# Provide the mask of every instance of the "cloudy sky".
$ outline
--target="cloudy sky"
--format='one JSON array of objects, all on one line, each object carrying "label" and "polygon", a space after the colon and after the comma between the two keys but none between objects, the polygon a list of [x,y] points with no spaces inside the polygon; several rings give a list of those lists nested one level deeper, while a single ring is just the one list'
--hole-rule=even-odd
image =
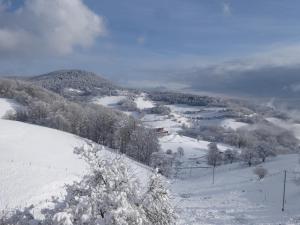
[{"label": "cloudy sky", "polygon": [[[252,81],[256,84],[276,79],[280,81],[287,74],[288,82],[280,86],[283,90],[300,91],[300,81],[297,70],[300,64],[300,34],[299,23],[300,0],[253,0],[249,1],[231,0],[130,0],[123,1],[116,0],[0,0],[0,75],[27,75],[45,73],[53,70],[75,68],[90,70],[116,80],[136,79],[147,80],[165,78],[183,81],[190,80],[192,84],[196,81],[201,83],[202,78],[208,79],[206,88],[217,79],[220,85],[228,85],[232,88],[242,87],[239,82],[247,82]],[[206,85],[197,83],[201,88]]]}]

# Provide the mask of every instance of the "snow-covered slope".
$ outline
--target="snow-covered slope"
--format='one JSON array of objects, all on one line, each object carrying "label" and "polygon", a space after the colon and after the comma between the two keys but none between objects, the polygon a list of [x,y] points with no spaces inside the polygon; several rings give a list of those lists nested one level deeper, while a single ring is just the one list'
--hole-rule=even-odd
[{"label": "snow-covered slope", "polygon": [[95,98],[93,101],[93,103],[102,105],[108,107],[113,107],[117,105],[117,103],[126,98],[126,96],[107,96],[103,97]]},{"label": "snow-covered slope", "polygon": [[0,118],[2,118],[7,114],[5,113],[12,112],[19,106],[15,103],[15,102],[9,99],[1,98],[0,99]]},{"label": "snow-covered slope", "polygon": [[248,125],[247,123],[239,122],[238,122],[233,119],[226,119],[221,122],[221,126],[225,128],[230,128],[235,130],[237,129]]},{"label": "snow-covered slope", "polygon": [[141,95],[136,98],[134,99],[136,100],[134,100],[137,105],[137,108],[142,110],[145,109],[154,107],[156,105],[150,100],[146,99],[146,95],[147,94],[143,93]]},{"label": "snow-covered slope", "polygon": [[[19,206],[22,207],[31,204],[38,204],[43,202],[53,196],[59,196],[63,193],[64,185],[78,179],[87,172],[87,166],[85,162],[73,153],[74,148],[86,144],[86,140],[77,136],[57,130],[19,122],[0,119],[0,210]],[[127,158],[125,158],[133,172],[142,182],[146,182],[150,170],[146,167]],[[0,103],[1,115],[5,114],[7,110],[13,109],[12,101],[1,99]],[[103,157],[116,157],[116,155],[106,148],[102,146],[102,151]]]},{"label": "snow-covered slope", "polygon": [[0,152],[1,156],[0,161],[0,210],[5,207],[24,206],[50,197],[57,194],[61,191],[64,184],[80,177],[85,171],[85,163],[73,154],[73,147],[84,145],[84,140],[73,135],[55,130],[14,121],[0,120]]},{"label": "snow-covered slope", "polygon": [[[180,224],[198,225],[199,224],[215,224],[238,225],[242,224],[253,225],[288,224],[292,225],[300,224],[300,187],[294,182],[295,177],[299,177],[299,164],[297,155],[287,155],[283,156],[279,156],[261,165],[268,170],[268,174],[264,179],[259,181],[253,172],[253,167],[249,167],[237,163],[230,165],[219,166],[215,170],[215,183],[212,185],[212,169],[199,168],[188,171],[185,179],[177,179],[172,182],[172,192],[175,196],[175,201],[180,217]],[[285,211],[282,213],[282,206],[284,170],[287,170],[286,196]]]}]

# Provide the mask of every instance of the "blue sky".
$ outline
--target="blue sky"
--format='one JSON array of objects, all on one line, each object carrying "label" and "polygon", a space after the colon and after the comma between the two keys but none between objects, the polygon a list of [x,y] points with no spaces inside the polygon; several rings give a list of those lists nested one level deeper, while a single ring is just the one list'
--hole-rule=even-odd
[{"label": "blue sky", "polygon": [[[101,51],[102,45],[108,44],[112,46],[111,52],[128,71],[134,73],[138,71],[172,67],[192,67],[204,63],[243,57],[260,52],[268,51],[273,45],[282,46],[298,43],[300,38],[300,32],[298,28],[300,1],[254,0],[250,1],[190,0],[154,1],[136,0],[125,1],[109,0],[101,1],[89,0],[85,3],[105,18],[109,32],[109,36],[99,44],[98,50]],[[135,65],[137,61],[139,65]]]},{"label": "blue sky", "polygon": [[[229,54],[243,54],[263,47],[273,42],[283,42],[296,41],[299,37],[299,29],[297,29],[299,17],[299,1],[254,0],[248,1],[192,0],[168,0],[159,1],[155,0],[151,1],[139,0],[122,1],[112,0],[101,1],[95,0],[89,0],[85,2],[94,10],[106,18],[113,43],[121,46],[163,54],[194,54],[202,56],[212,56],[217,55],[226,56]],[[136,39],[140,36],[145,37],[145,43],[141,46],[136,46]]]},{"label": "blue sky", "polygon": [[206,71],[219,75],[226,74],[230,71],[256,70],[267,67],[295,67],[300,63],[300,38],[299,19],[300,1],[292,0],[192,0],[71,0],[0,0],[0,74],[37,74],[59,69],[78,68],[90,70],[114,79],[119,80],[130,78],[149,79],[154,76],[171,76],[172,74],[199,73]]}]

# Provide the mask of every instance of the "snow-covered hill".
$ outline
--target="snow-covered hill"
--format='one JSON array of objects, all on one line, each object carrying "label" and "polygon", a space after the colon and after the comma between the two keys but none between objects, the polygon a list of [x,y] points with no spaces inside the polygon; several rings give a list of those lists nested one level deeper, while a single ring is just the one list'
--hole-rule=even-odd
[{"label": "snow-covered hill", "polygon": [[[57,130],[19,122],[0,119],[0,210],[7,208],[17,207],[21,207],[32,204],[39,204],[53,196],[59,196],[63,193],[64,185],[80,178],[87,172],[87,166],[83,160],[73,153],[74,147],[79,147],[86,144],[86,140],[77,136]],[[146,167],[129,159],[125,158],[132,169],[132,173],[141,178],[142,182],[146,182],[147,175],[151,171]],[[5,99],[0,99],[0,107],[1,111],[0,118],[5,115],[6,111],[14,109],[13,101]],[[103,157],[115,157],[115,154],[102,146],[102,151]]]}]

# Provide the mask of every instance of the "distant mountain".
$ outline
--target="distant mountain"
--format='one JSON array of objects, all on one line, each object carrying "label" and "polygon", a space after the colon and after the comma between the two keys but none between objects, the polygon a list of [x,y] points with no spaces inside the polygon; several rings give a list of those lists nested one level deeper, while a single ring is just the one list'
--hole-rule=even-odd
[{"label": "distant mountain", "polygon": [[32,77],[27,80],[37,85],[60,94],[66,97],[72,97],[98,95],[105,95],[110,94],[119,88],[111,82],[103,77],[99,76],[94,73],[81,70],[60,70],[41,75]]}]

